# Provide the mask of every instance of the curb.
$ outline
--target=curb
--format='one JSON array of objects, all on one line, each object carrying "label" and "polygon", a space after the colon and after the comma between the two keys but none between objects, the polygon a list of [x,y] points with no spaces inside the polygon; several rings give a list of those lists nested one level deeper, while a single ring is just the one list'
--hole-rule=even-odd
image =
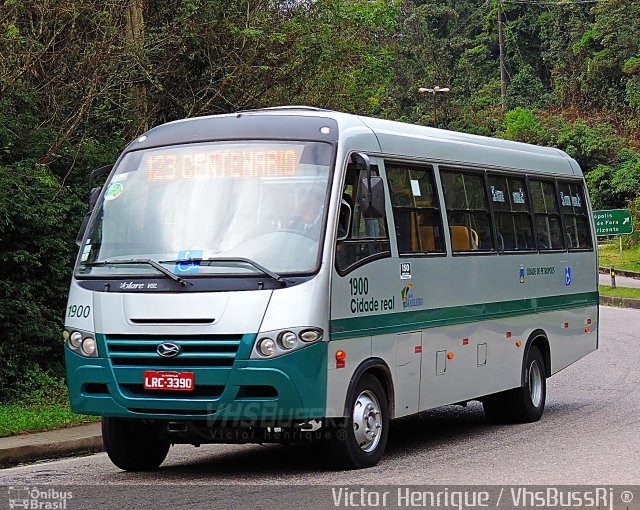
[{"label": "curb", "polygon": [[[637,272],[615,269],[615,272],[617,276],[629,277],[629,278],[640,279],[640,273],[638,272]],[[599,273],[602,274],[609,274],[610,272],[610,268],[608,267],[599,267]]]},{"label": "curb", "polygon": [[49,460],[83,454],[95,453],[103,451],[103,441],[98,424],[59,430],[49,432],[23,435],[0,439],[0,468],[8,468],[24,463],[45,460]]},{"label": "curb", "polygon": [[640,299],[628,298],[620,297],[604,296],[600,295],[600,304],[618,307],[624,307],[629,308],[640,309]]}]

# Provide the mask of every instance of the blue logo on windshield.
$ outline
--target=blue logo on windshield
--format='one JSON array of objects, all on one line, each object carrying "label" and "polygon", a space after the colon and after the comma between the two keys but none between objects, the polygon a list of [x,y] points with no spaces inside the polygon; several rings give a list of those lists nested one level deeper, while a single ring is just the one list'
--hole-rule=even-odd
[{"label": "blue logo on windshield", "polygon": [[570,267],[566,267],[565,270],[565,284],[566,286],[570,286],[571,284],[571,269]]},{"label": "blue logo on windshield", "polygon": [[[175,264],[174,272],[179,274],[194,273],[199,273],[200,263],[198,262],[179,262]],[[203,250],[184,250],[179,252],[177,258],[181,260],[199,258],[203,258]]]}]

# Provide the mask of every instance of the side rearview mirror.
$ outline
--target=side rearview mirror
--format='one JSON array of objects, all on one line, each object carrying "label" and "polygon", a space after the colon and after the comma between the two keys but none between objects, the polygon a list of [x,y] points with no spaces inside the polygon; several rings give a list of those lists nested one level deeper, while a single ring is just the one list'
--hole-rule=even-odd
[{"label": "side rearview mirror", "polygon": [[339,214],[339,218],[337,240],[342,241],[348,237],[351,223],[352,213],[351,207],[346,200],[342,199]]},{"label": "side rearview mirror", "polygon": [[89,212],[93,211],[102,191],[102,187],[95,187],[93,188],[92,188],[89,194]]},{"label": "side rearview mirror", "polygon": [[81,246],[84,235],[89,222],[90,217],[101,194],[102,190],[102,186],[93,186],[97,179],[110,173],[114,165],[106,165],[91,172],[89,179],[89,190],[88,200],[89,210],[83,219],[76,238],[76,245]]},{"label": "side rearview mirror", "polygon": [[370,178],[364,177],[361,183],[363,191],[361,198],[361,204],[363,217],[366,219],[372,219],[383,218],[385,214],[385,208],[384,187],[382,178],[378,176],[371,176]]},{"label": "side rearview mirror", "polygon": [[355,153],[351,156],[353,162],[359,170],[364,170],[365,174],[360,184],[362,187],[361,202],[362,214],[365,219],[374,219],[384,217],[385,212],[384,189],[383,181],[381,177],[372,175],[371,167],[369,157],[363,153]]},{"label": "side rearview mirror", "polygon": [[[92,199],[94,196],[96,188],[95,183],[97,179],[104,176],[109,174],[113,168],[114,165],[106,165],[95,170],[90,173],[88,186],[89,192],[89,198],[90,212],[92,211],[94,206],[97,201],[96,197],[92,204]],[[103,187],[101,185],[96,195],[99,197],[100,191]]]}]

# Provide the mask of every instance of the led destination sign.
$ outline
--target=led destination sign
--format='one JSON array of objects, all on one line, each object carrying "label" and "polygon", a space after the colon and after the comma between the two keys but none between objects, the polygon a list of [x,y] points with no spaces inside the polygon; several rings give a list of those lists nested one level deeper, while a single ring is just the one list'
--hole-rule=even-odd
[{"label": "led destination sign", "polygon": [[192,179],[227,178],[276,177],[295,176],[298,171],[299,156],[297,150],[269,150],[259,151],[251,150],[231,151],[187,152],[166,153],[151,155],[146,158],[147,179],[156,181],[165,180]]}]

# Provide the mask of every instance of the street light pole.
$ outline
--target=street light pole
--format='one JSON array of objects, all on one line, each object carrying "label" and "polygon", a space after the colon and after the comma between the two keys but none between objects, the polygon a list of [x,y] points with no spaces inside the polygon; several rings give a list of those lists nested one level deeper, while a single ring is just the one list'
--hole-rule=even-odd
[{"label": "street light pole", "polygon": [[438,93],[445,93],[450,91],[450,88],[446,87],[435,86],[432,88],[428,88],[422,87],[418,89],[418,93],[428,93],[432,94],[433,100],[434,122],[434,127],[437,128],[438,126],[437,108],[436,95]]},{"label": "street light pole", "polygon": [[498,31],[499,39],[499,56],[501,76],[501,91],[502,107],[505,108],[505,104],[507,88],[507,81],[505,57],[505,48],[504,33],[502,9],[502,0],[497,0]]}]

